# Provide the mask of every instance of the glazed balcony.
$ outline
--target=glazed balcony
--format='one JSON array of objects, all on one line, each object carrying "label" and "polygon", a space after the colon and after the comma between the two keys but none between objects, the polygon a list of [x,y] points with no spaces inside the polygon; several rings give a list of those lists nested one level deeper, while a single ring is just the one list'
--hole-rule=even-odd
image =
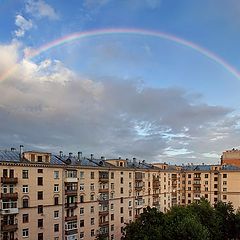
[{"label": "glazed balcony", "polygon": [[4,232],[13,232],[17,230],[18,229],[18,225],[15,223],[9,223],[11,222],[7,223],[3,221],[1,223],[1,231]]},{"label": "glazed balcony", "polygon": [[66,216],[65,219],[66,223],[68,221],[77,221],[77,215],[73,215],[75,216]]},{"label": "glazed balcony", "polygon": [[1,193],[1,198],[3,201],[7,201],[11,200],[16,201],[18,198],[18,193],[17,192],[15,193]]},{"label": "glazed balcony", "polygon": [[1,177],[1,183],[6,184],[17,184],[18,182],[18,178],[14,177]]}]

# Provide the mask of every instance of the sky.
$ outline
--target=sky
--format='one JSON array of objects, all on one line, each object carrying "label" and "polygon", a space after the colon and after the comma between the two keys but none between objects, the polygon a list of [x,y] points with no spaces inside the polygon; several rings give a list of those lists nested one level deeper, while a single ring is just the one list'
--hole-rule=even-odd
[{"label": "sky", "polygon": [[118,157],[143,159],[149,162],[165,162],[173,164],[202,163],[218,164],[222,152],[228,149],[239,148],[240,124],[240,57],[239,53],[240,31],[240,2],[235,0],[69,0],[0,0],[0,148],[18,147],[22,144],[26,150],[38,150],[56,153],[62,149],[65,153],[82,151],[86,157],[93,153],[95,157],[104,156],[108,158]]}]

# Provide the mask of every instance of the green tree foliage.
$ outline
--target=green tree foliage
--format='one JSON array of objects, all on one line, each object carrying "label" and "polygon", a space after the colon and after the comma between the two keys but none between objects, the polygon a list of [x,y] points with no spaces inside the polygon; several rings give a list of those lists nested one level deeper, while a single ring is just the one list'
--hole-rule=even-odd
[{"label": "green tree foliage", "polygon": [[235,212],[231,203],[218,202],[214,207],[205,199],[201,199],[198,203],[193,203],[187,206],[175,206],[165,214],[161,212],[157,211],[157,209],[148,207],[144,211],[136,221],[125,226],[123,239],[128,240],[159,240],[163,239],[168,240],[177,239],[211,240],[218,240],[222,239],[225,240],[240,239],[240,211]]}]

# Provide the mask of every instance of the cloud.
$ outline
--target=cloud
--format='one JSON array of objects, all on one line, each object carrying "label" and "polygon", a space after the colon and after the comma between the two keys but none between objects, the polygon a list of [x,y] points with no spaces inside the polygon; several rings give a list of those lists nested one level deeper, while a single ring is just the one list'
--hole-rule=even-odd
[{"label": "cloud", "polygon": [[28,0],[26,3],[26,12],[29,13],[35,17],[39,18],[43,18],[46,17],[52,20],[56,20],[59,19],[59,16],[54,9],[54,8],[42,0]]},{"label": "cloud", "polygon": [[17,16],[16,14],[15,21],[15,25],[19,28],[15,31],[15,35],[18,37],[22,37],[24,36],[26,31],[30,30],[33,26],[33,24],[30,18],[29,20],[28,20],[19,14]]},{"label": "cloud", "polygon": [[0,52],[4,52],[4,58],[0,58],[0,76],[9,68],[4,59],[11,65],[16,63],[16,71],[7,79],[0,81],[0,132],[0,142],[3,147],[14,145],[24,144],[28,149],[37,148],[41,150],[47,146],[50,151],[62,150],[67,151],[81,151],[109,157],[114,157],[118,156],[127,157],[135,156],[150,161],[162,161],[178,163],[189,161],[189,162],[216,161],[216,156],[227,148],[238,147],[240,116],[233,116],[233,109],[200,103],[198,95],[190,95],[184,89],[174,88],[156,88],[140,86],[138,82],[131,80],[127,81],[115,78],[100,80],[88,79],[80,76],[68,68],[59,60],[46,59],[38,64],[26,59],[18,62],[18,47],[12,44],[7,46],[0,45]]}]

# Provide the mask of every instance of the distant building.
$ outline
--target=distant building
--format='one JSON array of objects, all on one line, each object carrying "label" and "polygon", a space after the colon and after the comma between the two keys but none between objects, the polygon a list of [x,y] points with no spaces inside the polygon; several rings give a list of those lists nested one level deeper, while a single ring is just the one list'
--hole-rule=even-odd
[{"label": "distant building", "polygon": [[240,166],[240,150],[236,149],[233,148],[232,150],[228,150],[224,152],[223,153],[221,157],[221,164],[225,164],[237,166]]},{"label": "distant building", "polygon": [[164,212],[174,205],[184,205],[195,201],[199,201],[200,197],[205,197],[213,204],[220,200],[227,202],[231,201],[236,209],[240,206],[240,193],[239,189],[240,175],[240,167],[224,165],[201,165],[173,166],[162,163],[150,164],[133,158],[131,161],[127,159],[107,159],[103,157],[95,160],[92,154],[90,158],[82,157],[81,151],[75,156],[71,153],[66,156],[61,152],[57,156],[50,153],[29,151],[21,153],[13,149],[0,151],[0,165],[1,187],[0,210],[1,224],[0,239],[5,240],[27,239],[32,240],[78,240],[82,239],[93,240],[99,233],[110,240],[120,240],[124,224],[135,220],[147,206],[155,207]]}]

